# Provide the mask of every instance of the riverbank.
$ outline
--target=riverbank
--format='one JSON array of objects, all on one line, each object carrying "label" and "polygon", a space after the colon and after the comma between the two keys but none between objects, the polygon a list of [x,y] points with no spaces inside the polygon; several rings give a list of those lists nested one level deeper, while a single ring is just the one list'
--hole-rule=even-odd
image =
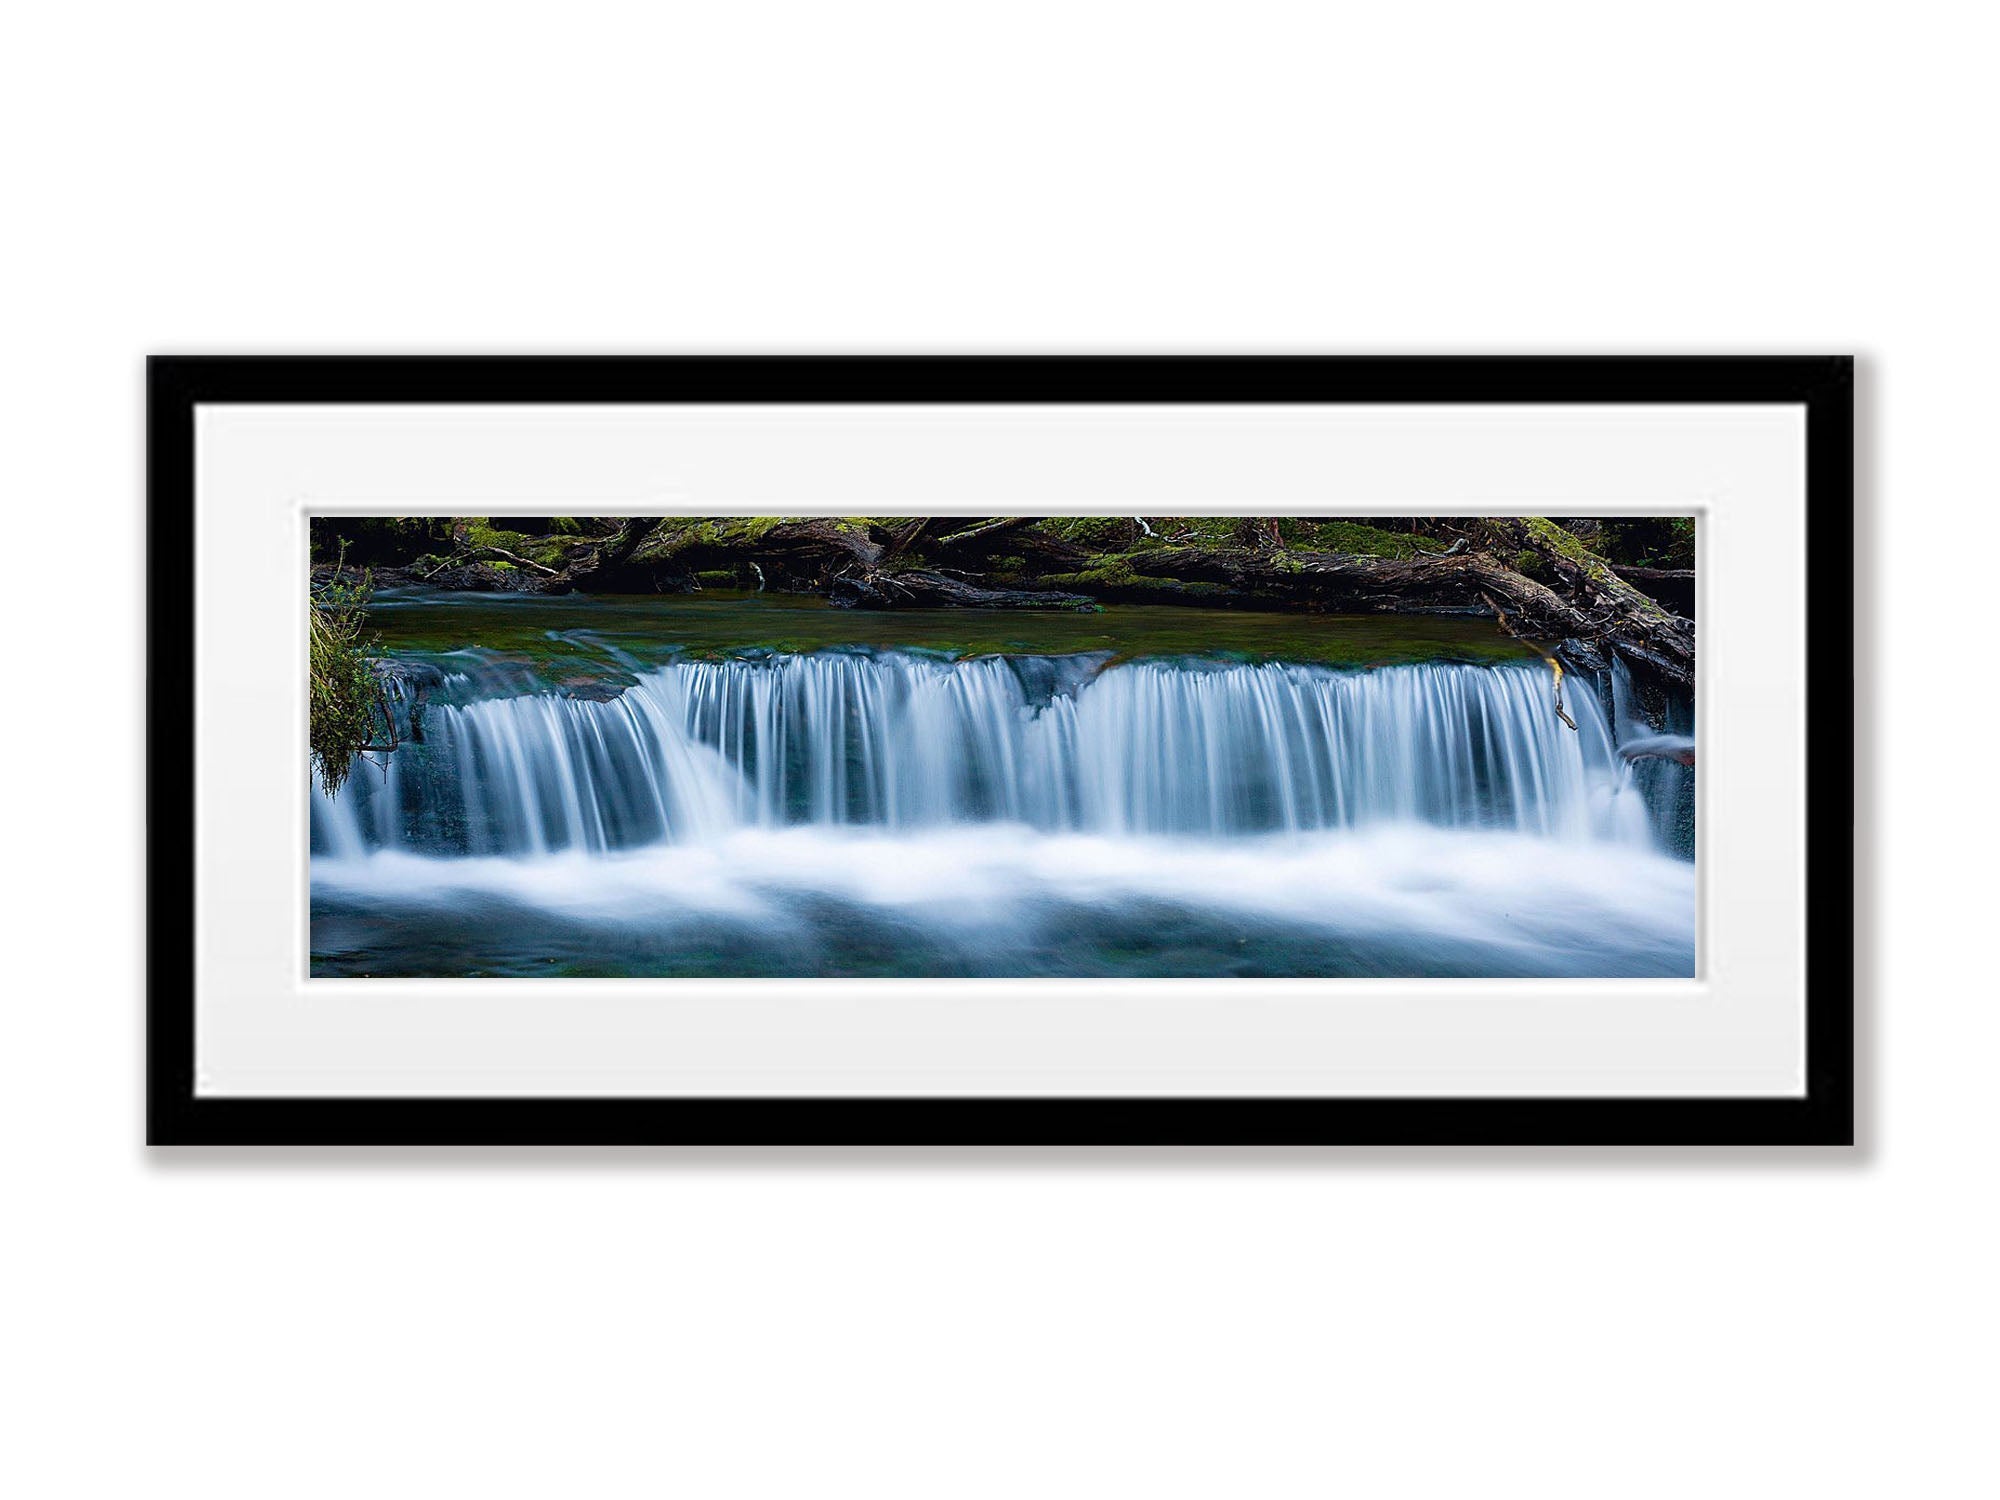
[{"label": "riverbank", "polygon": [[464,593],[666,597],[719,589],[810,596],[859,613],[958,609],[1064,613],[1137,605],[1318,615],[1461,615],[1486,619],[1582,671],[1603,669],[1614,652],[1642,673],[1674,687],[1692,687],[1694,664],[1692,569],[1657,565],[1692,560],[1693,521],[1674,517],[1561,522],[1539,517],[1415,518],[1002,516],[998,517],[710,517],[314,519],[314,554],[322,571],[340,563],[373,569],[378,586]]}]

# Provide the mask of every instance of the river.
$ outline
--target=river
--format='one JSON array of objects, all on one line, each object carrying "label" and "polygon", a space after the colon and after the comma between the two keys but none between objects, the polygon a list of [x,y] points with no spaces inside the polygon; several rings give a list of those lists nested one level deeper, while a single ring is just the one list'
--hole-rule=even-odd
[{"label": "river", "polygon": [[[1321,617],[1164,607],[1053,614],[983,611],[856,614],[787,595],[598,599],[385,594],[370,619],[399,667],[420,740],[359,764],[336,799],[312,794],[313,975],[930,976],[1688,976],[1695,965],[1691,770],[1618,752],[1662,727],[1642,722],[1627,683],[1567,681],[1561,721],[1548,664],[1483,621],[1436,617]],[[1692,734],[1685,704],[1664,729]]]}]

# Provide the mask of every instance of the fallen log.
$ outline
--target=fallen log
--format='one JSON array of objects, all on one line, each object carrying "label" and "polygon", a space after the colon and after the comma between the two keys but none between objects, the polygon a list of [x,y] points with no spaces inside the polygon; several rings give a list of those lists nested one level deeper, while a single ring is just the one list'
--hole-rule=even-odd
[{"label": "fallen log", "polygon": [[821,592],[837,573],[853,569],[872,570],[884,559],[885,550],[865,524],[840,518],[654,518],[623,556],[598,568],[592,587],[641,591],[691,588],[697,571],[756,567],[777,588]]},{"label": "fallen log", "polygon": [[1610,566],[1575,544],[1577,556],[1524,526],[1529,517],[1496,522],[1502,541],[1518,542],[1514,555],[1533,553],[1535,568],[1552,579],[1546,584],[1480,550],[1403,559],[1257,548],[1170,547],[1126,555],[1117,567],[1063,579],[1064,586],[1087,588],[1101,597],[1158,598],[1150,583],[1210,583],[1224,590],[1216,602],[1302,603],[1324,611],[1369,613],[1488,613],[1497,601],[1519,633],[1549,643],[1577,669],[1593,670],[1607,647],[1678,687],[1692,688],[1695,653],[1694,623],[1670,612],[1616,576]]},{"label": "fallen log", "polygon": [[966,550],[977,553],[991,552],[998,543],[1010,533],[1038,524],[1041,518],[1030,516],[995,517],[936,537],[929,545],[940,551]]},{"label": "fallen log", "polygon": [[1451,548],[1407,555],[1294,549],[1254,517],[1220,535],[1183,526],[1166,546],[1133,530],[1115,537],[1029,516],[868,520],[840,517],[632,517],[612,535],[568,549],[558,572],[506,554],[507,572],[461,555],[439,586],[555,591],[576,587],[615,592],[692,591],[703,572],[731,572],[762,589],[821,594],[854,609],[952,608],[1081,609],[1103,601],[1156,602],[1351,613],[1454,613],[1490,616],[1570,671],[1601,672],[1615,652],[1637,672],[1677,689],[1693,686],[1694,622],[1653,595],[1693,587],[1691,572],[1615,567],[1566,529],[1542,517],[1507,517],[1451,522]]},{"label": "fallen log", "polygon": [[896,557],[915,544],[933,527],[936,518],[920,517],[907,520],[891,530],[886,555],[891,558]]},{"label": "fallen log", "polygon": [[1600,648],[1613,648],[1629,662],[1683,688],[1693,688],[1696,636],[1693,620],[1673,612],[1628,581],[1568,531],[1541,517],[1510,517],[1481,522],[1486,533],[1518,548],[1517,565],[1533,555],[1536,578],[1547,578],[1540,618],[1530,618],[1534,627],[1553,636],[1578,638]]},{"label": "fallen log", "polygon": [[906,608],[958,608],[1088,610],[1098,608],[1097,601],[1087,595],[1055,590],[998,588],[984,587],[927,570],[908,570],[846,574],[833,578],[828,597],[835,606],[854,609],[883,610]]},{"label": "fallen log", "polygon": [[492,558],[496,558],[551,578],[560,576],[562,571],[498,546],[484,544],[457,552],[445,559],[427,573],[416,575],[426,579],[449,570]]},{"label": "fallen log", "polygon": [[648,534],[666,518],[658,517],[630,517],[623,520],[616,531],[608,537],[570,552],[558,576],[556,590],[603,586],[617,575],[618,571]]}]

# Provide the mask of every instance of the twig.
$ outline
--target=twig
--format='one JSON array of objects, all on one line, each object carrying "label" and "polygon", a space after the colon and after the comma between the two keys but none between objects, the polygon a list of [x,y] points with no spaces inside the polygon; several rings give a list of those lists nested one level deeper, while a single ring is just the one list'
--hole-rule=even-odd
[{"label": "twig", "polygon": [[[1565,707],[1562,694],[1563,668],[1555,656],[1544,651],[1539,653],[1553,673],[1553,688],[1554,710],[1559,719],[1573,731],[1578,728]],[[1492,597],[1482,590],[1480,596],[1494,612],[1504,633],[1527,644],[1534,645],[1512,627],[1506,614]]]},{"label": "twig", "polygon": [[482,546],[455,552],[430,571],[420,575],[427,580],[450,568],[471,563],[488,554],[552,577],[560,576],[558,570],[497,546]]},{"label": "twig", "polygon": [[1034,523],[1038,517],[999,517],[944,536],[937,539],[933,545],[939,549],[951,548],[979,538],[1019,528]]},{"label": "twig", "polygon": [[1550,667],[1553,673],[1554,705],[1556,715],[1573,731],[1577,730],[1575,722],[1564,708],[1562,694],[1563,668],[1553,655],[1545,655],[1544,659]]}]

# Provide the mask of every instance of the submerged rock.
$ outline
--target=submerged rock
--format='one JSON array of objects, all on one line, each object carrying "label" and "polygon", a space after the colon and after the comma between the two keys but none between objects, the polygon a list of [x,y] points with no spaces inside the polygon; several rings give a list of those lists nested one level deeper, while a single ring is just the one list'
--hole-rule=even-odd
[{"label": "submerged rock", "polygon": [[629,681],[613,681],[601,678],[581,677],[569,677],[561,680],[558,684],[564,696],[573,699],[591,702],[610,702],[621,696],[630,685]]},{"label": "submerged rock", "polygon": [[439,668],[424,662],[390,658],[371,660],[370,666],[380,688],[382,702],[390,714],[396,740],[422,743],[424,738],[424,712],[431,693],[445,684],[445,675]]}]

